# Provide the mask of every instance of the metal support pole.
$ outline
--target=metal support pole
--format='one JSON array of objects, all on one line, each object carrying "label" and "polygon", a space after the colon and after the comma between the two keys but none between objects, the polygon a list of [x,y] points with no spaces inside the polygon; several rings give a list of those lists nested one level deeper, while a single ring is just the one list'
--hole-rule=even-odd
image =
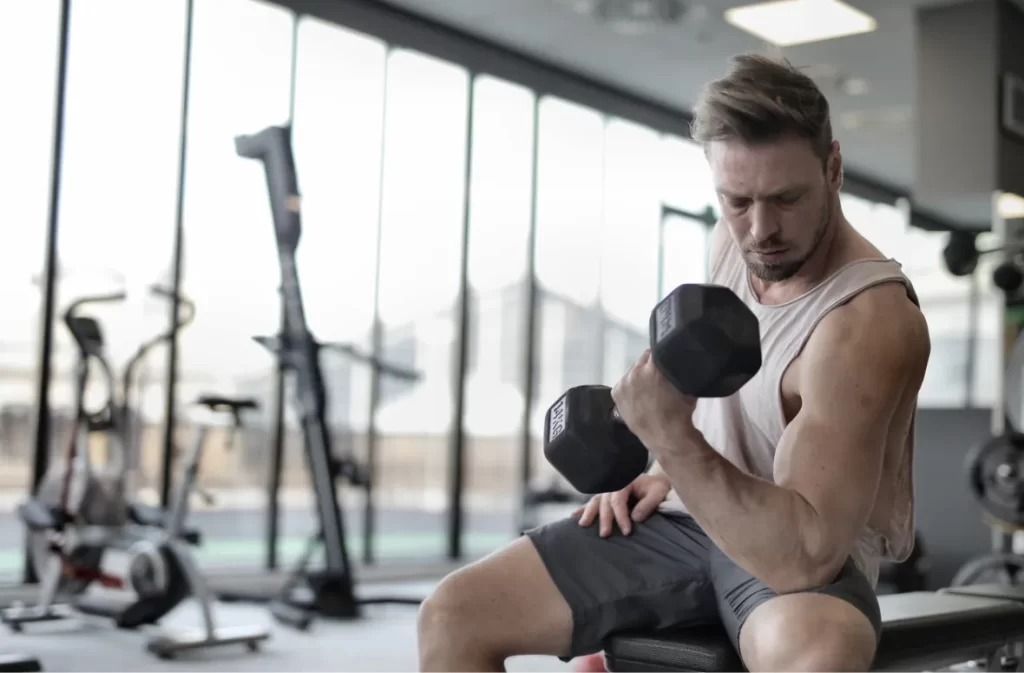
[{"label": "metal support pole", "polygon": [[471,225],[471,187],[473,171],[473,145],[475,110],[474,95],[476,76],[471,74],[468,80],[466,129],[464,157],[463,208],[462,237],[460,260],[458,319],[458,334],[455,345],[454,392],[453,416],[450,427],[448,498],[447,555],[452,561],[462,558],[463,501],[466,466],[466,443],[464,419],[466,403],[466,383],[468,375],[471,333],[469,323],[471,319],[472,289],[469,279],[469,264]]},{"label": "metal support pole", "polygon": [[521,530],[528,525],[525,500],[530,488],[533,474],[532,465],[532,448],[531,421],[534,400],[533,395],[536,382],[536,361],[539,301],[540,293],[537,280],[536,259],[538,215],[538,201],[540,97],[534,99],[531,180],[531,209],[527,249],[525,339],[523,354],[523,383],[522,392],[524,399],[521,423],[521,441],[520,450],[521,460],[519,512],[517,529]]},{"label": "metal support pole", "polygon": [[[55,311],[58,268],[59,206],[62,182],[62,165],[64,138],[64,125],[69,42],[70,0],[63,0],[61,4],[57,69],[50,168],[51,172],[48,211],[48,222],[45,238],[42,290],[40,337],[37,396],[35,404],[36,411],[33,446],[34,454],[31,489],[34,494],[48,467],[49,459],[51,420],[49,401],[50,384],[53,373],[51,360],[54,336],[54,315]],[[26,583],[35,583],[37,579],[25,553],[23,577]]]},{"label": "metal support pole", "polygon": [[[188,120],[190,101],[191,63],[193,27],[194,21],[194,0],[186,0],[186,27],[184,44],[183,83],[179,137],[179,159],[174,232],[169,325],[173,326],[178,324],[181,307],[181,288],[183,275],[184,239],[184,211],[186,160],[188,140]],[[164,407],[164,424],[160,503],[166,508],[170,505],[173,485],[172,475],[175,443],[177,388],[179,365],[179,333],[174,329],[174,335],[168,342],[167,368]]]}]

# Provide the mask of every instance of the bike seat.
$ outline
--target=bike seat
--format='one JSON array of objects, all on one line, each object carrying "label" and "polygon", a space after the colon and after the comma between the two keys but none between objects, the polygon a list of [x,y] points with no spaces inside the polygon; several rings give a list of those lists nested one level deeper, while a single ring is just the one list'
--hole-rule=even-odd
[{"label": "bike seat", "polygon": [[[162,508],[137,502],[128,504],[129,519],[137,524],[154,528],[164,528],[166,524],[165,512]],[[201,534],[198,529],[187,527],[181,533],[181,538],[194,546],[199,546],[201,542]]]},{"label": "bike seat", "polygon": [[259,402],[253,398],[233,398],[211,395],[202,395],[196,400],[196,404],[207,407],[212,411],[228,411],[236,413],[243,410],[254,410],[259,409]]}]

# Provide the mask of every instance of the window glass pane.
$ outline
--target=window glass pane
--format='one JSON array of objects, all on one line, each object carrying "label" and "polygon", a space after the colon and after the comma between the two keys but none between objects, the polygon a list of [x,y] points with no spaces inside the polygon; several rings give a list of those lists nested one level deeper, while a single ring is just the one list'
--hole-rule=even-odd
[{"label": "window glass pane", "polygon": [[591,306],[597,298],[600,280],[604,177],[604,122],[600,113],[557,99],[548,97],[541,100],[539,118],[538,210],[536,260],[538,282],[547,290],[579,306]]},{"label": "window glass pane", "polygon": [[555,474],[541,453],[540,441],[546,409],[569,387],[601,381],[603,365],[600,337],[602,318],[597,301],[599,292],[602,254],[604,171],[604,121],[600,113],[554,98],[542,98],[539,112],[536,267],[539,289],[536,324],[536,399],[531,420],[531,435],[534,439],[536,475],[541,482]]},{"label": "window glass pane", "polygon": [[468,76],[464,69],[411,51],[395,50],[389,57],[386,96],[380,280],[380,317],[383,324],[385,353],[390,359],[416,368],[423,378],[415,384],[385,380],[376,421],[379,434],[375,488],[379,506],[401,514],[402,532],[378,542],[379,557],[418,557],[440,555],[444,548],[444,518],[452,412],[453,345],[458,325],[455,309],[458,297],[462,241],[468,90]]},{"label": "window glass pane", "polygon": [[662,141],[661,161],[664,167],[664,179],[662,185],[664,203],[669,206],[692,213],[701,213],[708,207],[718,208],[716,195],[710,169],[701,147],[692,141],[674,136],[666,135]]},{"label": "window glass pane", "polygon": [[709,273],[708,264],[708,249],[710,238],[710,229],[702,222],[674,214],[668,214],[662,222],[661,276],[659,286],[659,297],[663,297],[681,284],[707,282]]},{"label": "window glass pane", "polygon": [[963,407],[967,402],[967,372],[970,343],[970,327],[971,279],[953,277],[945,268],[942,259],[942,250],[947,236],[940,232],[932,232],[910,227],[906,231],[903,249],[894,255],[904,266],[905,272],[914,284],[928,325],[931,342],[931,353],[927,372],[919,397],[919,407]]},{"label": "window glass pane", "polygon": [[652,160],[662,149],[660,135],[644,127],[613,118],[607,123],[605,131],[605,155],[603,233],[600,288],[600,300],[605,318],[603,363],[603,383],[613,387],[648,345],[648,325],[650,314],[658,297],[658,245],[662,198],[659,165]]},{"label": "window glass pane", "polygon": [[931,354],[928,368],[919,396],[919,407],[963,407],[967,402],[967,376],[970,316],[970,279],[953,277],[944,267],[941,254],[947,234],[908,227],[903,213],[897,207],[872,202],[847,194],[842,194],[843,211],[850,222],[884,254],[900,262],[915,288],[928,325],[931,341]]},{"label": "window glass pane", "polygon": [[474,82],[469,258],[469,277],[472,295],[470,356],[464,424],[467,442],[464,545],[467,555],[487,553],[519,534],[515,528],[520,488],[525,333],[527,304],[526,279],[532,198],[532,157],[535,97],[528,89],[483,75]]},{"label": "window glass pane", "polygon": [[[64,417],[54,427],[69,429],[75,410],[73,367],[79,352],[61,317],[66,306],[91,295],[127,291],[127,301],[83,306],[81,313],[99,321],[109,363],[118,378],[144,343],[148,353],[132,370],[130,438],[123,451],[129,470],[129,488],[139,488],[136,498],[158,504],[162,470],[166,353],[169,301],[149,291],[154,284],[170,290],[177,197],[186,16],[185,0],[154,0],[145,4],[127,0],[102,0],[71,4],[69,53],[58,247],[60,277],[54,356],[56,374],[50,396],[55,416]],[[108,402],[109,386],[93,368],[86,396],[88,409],[100,409]],[[100,432],[89,441],[94,450],[119,450]],[[54,451],[62,456],[68,441],[57,433]],[[111,25],[133,25],[133,30],[111,30]]]},{"label": "window glass pane", "polygon": [[[303,234],[296,256],[309,327],[319,341],[352,343],[366,353],[371,352],[381,167],[386,46],[382,41],[304,16],[298,26],[293,145],[303,199]],[[334,454],[350,454],[364,462],[370,407],[371,370],[330,349],[321,351],[321,365],[325,382]],[[301,434],[294,414],[289,414],[290,438],[282,478],[289,514],[282,524],[282,564],[301,551],[300,540],[315,531],[317,519],[310,516],[314,494],[302,449]],[[363,497],[351,497],[351,489],[340,488],[350,551],[355,559],[362,557]],[[397,517],[382,517],[381,525],[393,523]]]},{"label": "window glass pane", "polygon": [[[0,2],[0,90],[18,93],[0,106],[0,127],[18,130],[7,134],[4,143],[4,160],[0,165],[0,197],[5,205],[4,243],[0,247],[0,284],[4,289],[4,328],[0,338],[0,458],[5,469],[0,470],[0,524],[5,532],[0,537],[0,581],[20,576],[23,566],[23,530],[14,510],[30,489],[34,446],[35,398],[38,373],[41,290],[46,232],[48,225],[54,103],[60,23],[60,2],[53,0],[34,0],[30,2]],[[60,413],[55,409],[54,422]]]},{"label": "window glass pane", "polygon": [[[178,395],[180,442],[188,440],[191,422],[208,421],[226,427],[227,418],[208,418],[191,404],[200,393],[254,396],[268,401],[273,386],[273,358],[252,340],[252,336],[277,334],[281,307],[277,298],[280,275],[264,169],[260,162],[242,159],[235,154],[233,137],[289,121],[293,15],[271,4],[245,0],[195,3],[190,103],[186,159],[184,267],[183,292],[198,304],[196,322],[181,335]],[[214,434],[207,444],[203,464],[202,484],[216,496],[216,505],[206,514],[211,524],[201,523],[205,538],[199,552],[205,565],[261,564],[265,545],[264,515],[272,406],[265,403],[260,412],[248,416],[244,444],[229,445]]]}]

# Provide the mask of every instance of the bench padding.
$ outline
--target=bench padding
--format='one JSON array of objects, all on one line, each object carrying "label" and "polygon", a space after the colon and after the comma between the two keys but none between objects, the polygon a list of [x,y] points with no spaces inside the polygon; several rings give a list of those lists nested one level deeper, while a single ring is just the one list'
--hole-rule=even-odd
[{"label": "bench padding", "polygon": [[[1024,639],[1024,605],[1014,600],[948,593],[914,592],[879,597],[883,621],[883,630],[873,670],[920,670],[951,665],[985,657],[1009,641]],[[605,644],[605,659],[609,671],[745,671],[723,629],[716,627],[681,628],[641,634],[627,633],[611,637]]]}]

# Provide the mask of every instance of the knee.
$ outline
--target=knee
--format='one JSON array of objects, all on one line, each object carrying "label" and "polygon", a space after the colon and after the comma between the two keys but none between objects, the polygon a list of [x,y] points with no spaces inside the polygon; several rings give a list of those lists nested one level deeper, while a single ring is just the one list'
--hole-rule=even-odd
[{"label": "knee", "polygon": [[[845,620],[825,619],[772,619],[756,624],[755,632],[743,641],[743,660],[750,671],[820,671],[866,671],[870,669],[874,656],[875,642],[874,633],[866,619],[862,617],[864,624],[852,624]],[[868,634],[862,626],[867,626]]]},{"label": "knee", "polygon": [[432,593],[424,600],[419,609],[417,621],[417,631],[421,641],[432,642],[450,642],[458,637],[468,637],[473,629],[475,606],[475,599],[478,595],[478,589],[474,589],[472,578],[463,571],[457,571],[444,578]]}]

